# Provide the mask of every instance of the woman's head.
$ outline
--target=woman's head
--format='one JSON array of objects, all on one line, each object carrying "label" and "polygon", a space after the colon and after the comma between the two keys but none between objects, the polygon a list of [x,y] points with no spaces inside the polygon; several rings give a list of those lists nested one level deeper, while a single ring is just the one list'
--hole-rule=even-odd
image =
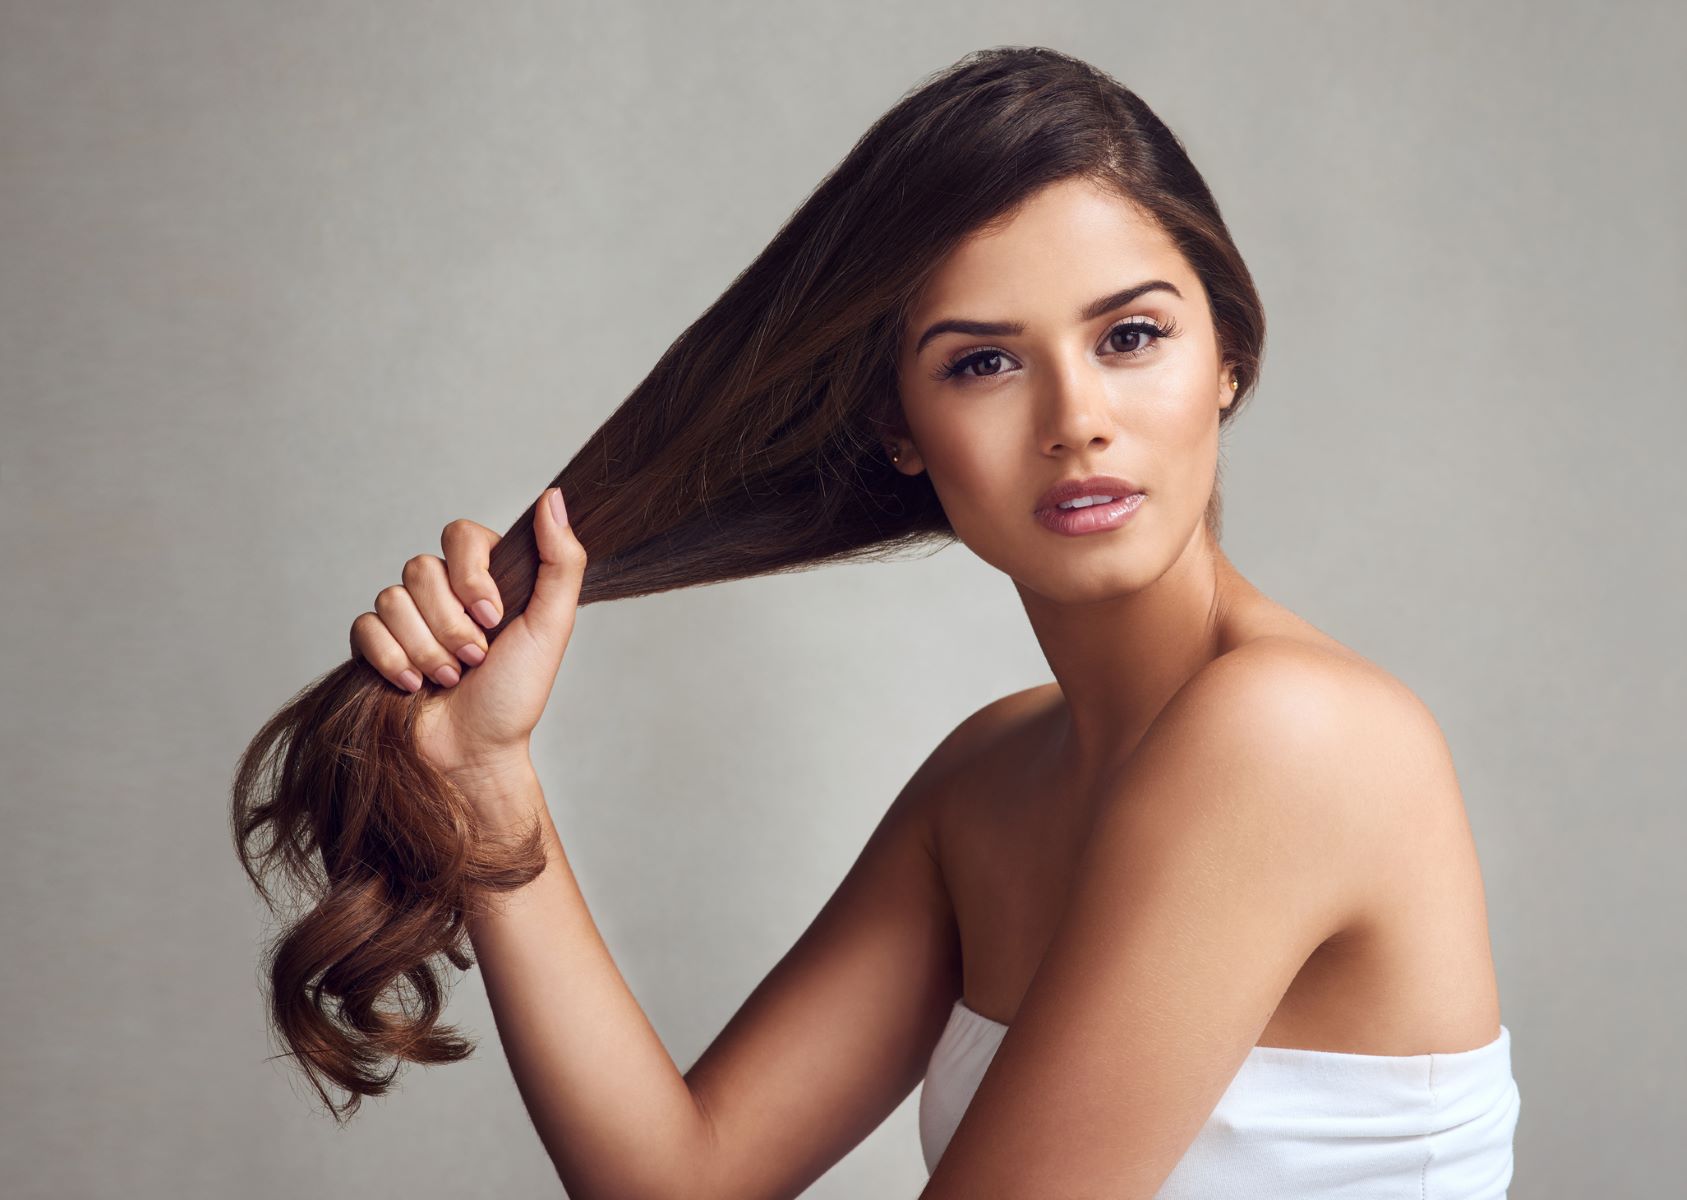
[{"label": "woman's head", "polygon": [[[941,263],[910,313],[897,368],[906,435],[897,439],[897,467],[907,474],[927,473],[954,531],[974,552],[1038,595],[1057,601],[1085,601],[1133,589],[1158,577],[1204,529],[1217,467],[1219,425],[1239,391],[1219,340],[1203,283],[1171,237],[1111,179],[1082,175],[1047,185],[1002,221],[968,239]],[[1146,496],[1118,535],[1068,538],[1032,515],[1052,484],[1101,475],[1120,477]]]},{"label": "woman's head", "polygon": [[[1216,533],[1215,429],[1233,416],[1256,380],[1265,325],[1256,292],[1208,190],[1176,139],[1135,95],[1085,63],[1048,49],[1007,47],[975,52],[922,81],[872,126],[718,299],[670,344],[649,373],[554,477],[589,559],[580,604],[855,560],[889,558],[900,548],[963,537],[982,556],[1052,597],[1081,597],[1141,581],[1203,510]],[[231,814],[236,852],[263,899],[274,904],[262,876],[277,871],[315,904],[268,948],[272,1022],[332,1113],[348,1118],[364,1096],[384,1094],[398,1070],[377,1071],[385,1060],[449,1063],[474,1048],[438,1023],[445,993],[435,959],[468,968],[465,918],[544,868],[541,842],[512,846],[482,833],[463,798],[415,751],[414,719],[430,693],[400,694],[364,661],[351,659],[301,689],[250,741],[236,770]],[[1099,545],[1062,558],[1038,554],[1039,529],[1011,529],[1051,482],[1093,472],[1124,475],[1149,493],[1116,564],[1097,562]],[[1024,322],[1023,332],[995,337],[1014,364],[1005,378],[936,382],[930,371],[970,339],[954,333],[914,347],[926,324],[949,317]],[[530,505],[495,546],[490,566],[509,621],[526,609],[539,564]],[[1140,333],[1103,338],[1115,321],[1142,314],[1178,327],[1176,335],[1124,366],[1114,356],[1139,348]],[[1092,299],[1150,278],[1173,282],[1179,293],[1148,291],[1115,313],[1076,316]],[[900,436],[908,453],[893,466],[885,445]],[[337,1108],[323,1082],[352,1094]]]}]

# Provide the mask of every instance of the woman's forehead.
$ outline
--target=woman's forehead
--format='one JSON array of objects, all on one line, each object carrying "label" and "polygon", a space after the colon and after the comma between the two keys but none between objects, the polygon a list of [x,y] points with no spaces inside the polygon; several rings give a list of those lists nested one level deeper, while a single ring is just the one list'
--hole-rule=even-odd
[{"label": "woman's forehead", "polygon": [[931,321],[951,317],[1010,320],[1030,317],[1027,307],[1080,310],[1090,299],[1137,281],[1153,278],[1171,279],[1188,296],[1181,282],[1192,274],[1180,251],[1159,225],[1122,197],[1088,183],[1055,184],[1034,195],[1004,222],[966,238],[936,266],[911,309],[910,327],[923,328]]}]

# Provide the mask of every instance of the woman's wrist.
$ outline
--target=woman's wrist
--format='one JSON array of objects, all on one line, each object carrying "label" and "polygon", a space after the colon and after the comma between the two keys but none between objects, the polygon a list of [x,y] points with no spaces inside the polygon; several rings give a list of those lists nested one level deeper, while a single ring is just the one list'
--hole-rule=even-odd
[{"label": "woman's wrist", "polygon": [[523,813],[543,809],[545,802],[536,771],[525,752],[459,766],[446,774],[452,783],[479,811],[494,813]]}]

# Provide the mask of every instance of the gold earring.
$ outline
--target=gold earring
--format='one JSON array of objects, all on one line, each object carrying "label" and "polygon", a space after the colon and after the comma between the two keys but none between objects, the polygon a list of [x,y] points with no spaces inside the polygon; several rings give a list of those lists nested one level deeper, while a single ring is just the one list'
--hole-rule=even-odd
[{"label": "gold earring", "polygon": [[1239,386],[1239,382],[1237,379],[1233,378],[1230,383],[1231,388],[1234,390]]}]

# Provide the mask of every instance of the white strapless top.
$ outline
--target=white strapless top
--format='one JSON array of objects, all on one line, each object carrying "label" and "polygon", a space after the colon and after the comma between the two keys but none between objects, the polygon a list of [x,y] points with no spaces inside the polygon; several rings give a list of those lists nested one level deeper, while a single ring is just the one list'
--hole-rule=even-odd
[{"label": "white strapless top", "polygon": [[[1498,1037],[1483,1047],[1460,1052],[1389,1056],[1255,1045],[1192,1144],[1159,1190],[1154,1200],[1209,1200],[1241,1196],[1261,1200],[1504,1200],[1511,1177],[1513,1136],[1520,1109],[1520,1095],[1511,1071],[1510,1032],[1502,1023]],[[928,1065],[920,1096],[919,1131],[928,1172],[934,1171],[1008,1028],[957,1001]]]}]

